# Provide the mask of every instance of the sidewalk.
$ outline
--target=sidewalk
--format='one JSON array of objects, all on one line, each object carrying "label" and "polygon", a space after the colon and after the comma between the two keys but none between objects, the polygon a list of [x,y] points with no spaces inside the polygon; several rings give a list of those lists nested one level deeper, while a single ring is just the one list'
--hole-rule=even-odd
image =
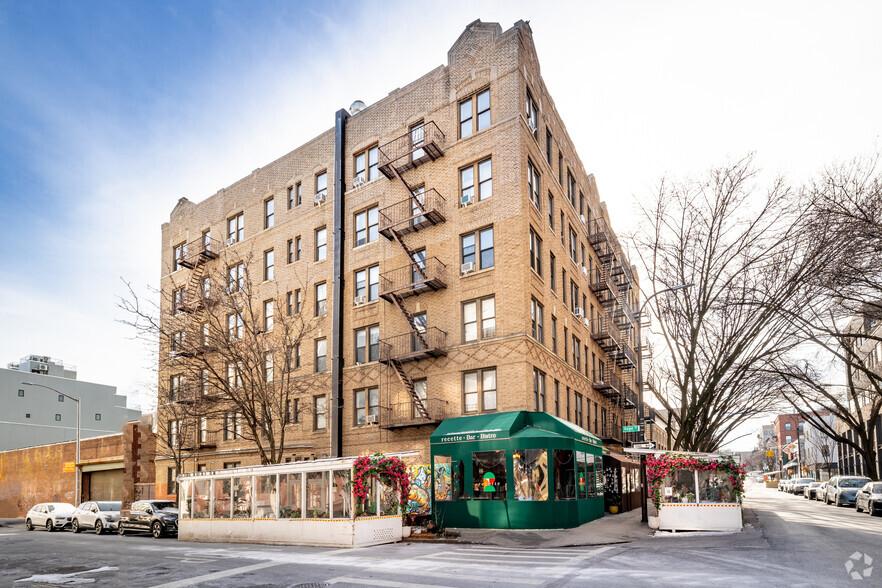
[{"label": "sidewalk", "polygon": [[652,536],[652,530],[645,524],[640,522],[641,515],[640,508],[625,513],[614,515],[607,514],[602,518],[571,529],[525,530],[475,529],[448,529],[461,535],[456,542],[526,548],[546,548],[613,544],[632,542]]},{"label": "sidewalk", "polygon": [[25,518],[16,518],[14,519],[0,519],[0,527],[20,526],[24,526]]}]

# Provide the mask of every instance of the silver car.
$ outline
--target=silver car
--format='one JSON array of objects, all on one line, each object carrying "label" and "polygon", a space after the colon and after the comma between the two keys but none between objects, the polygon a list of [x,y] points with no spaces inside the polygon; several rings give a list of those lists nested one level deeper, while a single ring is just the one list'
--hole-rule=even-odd
[{"label": "silver car", "polygon": [[117,530],[120,517],[121,502],[117,501],[95,501],[93,502],[86,502],[79,505],[72,515],[71,527],[74,533],[78,533],[84,529],[94,529],[96,534],[100,535],[106,530]]},{"label": "silver car", "polygon": [[48,531],[53,531],[57,529],[63,529],[71,526],[71,517],[75,508],[72,504],[66,503],[42,503],[36,505],[29,510],[26,516],[26,530],[31,531],[37,528],[44,528]]}]

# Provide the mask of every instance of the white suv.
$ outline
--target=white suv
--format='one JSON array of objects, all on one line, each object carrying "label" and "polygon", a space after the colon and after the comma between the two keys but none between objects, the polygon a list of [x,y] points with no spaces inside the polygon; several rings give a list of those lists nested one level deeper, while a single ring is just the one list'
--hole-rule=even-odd
[{"label": "white suv", "polygon": [[63,529],[71,526],[71,517],[75,508],[72,504],[66,503],[42,503],[31,508],[26,515],[26,527],[29,532],[40,527],[44,528],[48,531],[52,531],[56,529]]},{"label": "white suv", "polygon": [[116,530],[120,517],[121,502],[117,501],[96,501],[92,502],[86,502],[79,505],[72,515],[72,529],[74,533],[78,533],[84,529],[94,529],[96,534],[100,535],[106,530]]}]

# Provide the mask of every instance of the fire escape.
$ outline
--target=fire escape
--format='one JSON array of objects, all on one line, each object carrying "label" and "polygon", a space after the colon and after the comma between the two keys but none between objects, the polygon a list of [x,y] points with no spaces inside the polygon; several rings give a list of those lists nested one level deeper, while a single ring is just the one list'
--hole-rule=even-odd
[{"label": "fire escape", "polygon": [[406,236],[445,221],[445,200],[435,189],[415,188],[408,184],[401,174],[422,164],[436,160],[444,155],[445,136],[433,121],[411,127],[409,132],[379,147],[379,170],[390,179],[399,181],[406,191],[407,197],[379,211],[379,233],[400,247],[408,261],[407,265],[380,274],[380,296],[395,307],[407,323],[410,332],[380,340],[380,362],[392,367],[410,397],[410,402],[391,406],[381,422],[381,427],[389,429],[441,422],[441,407],[418,394],[413,380],[403,364],[421,359],[446,355],[446,333],[436,327],[428,328],[424,315],[416,315],[406,307],[405,299],[446,288],[446,266],[436,258],[425,258],[425,251],[415,251],[405,241]]},{"label": "fire escape", "polygon": [[[601,264],[589,277],[589,286],[602,305],[591,326],[591,335],[610,359],[609,369],[603,371],[593,384],[594,388],[624,410],[622,422],[627,424],[636,423],[638,397],[632,386],[614,373],[613,366],[617,366],[626,371],[634,370],[637,366],[637,357],[630,340],[635,318],[629,302],[629,294],[634,281],[632,271],[627,265],[621,247],[603,218],[593,220],[588,236],[589,241],[600,259]],[[612,427],[605,427],[612,436],[610,440],[622,441],[622,430],[612,431]]]},{"label": "fire escape", "polygon": [[184,302],[178,307],[182,312],[194,313],[204,308],[210,303],[204,285],[206,263],[217,258],[221,247],[221,242],[204,236],[185,245],[183,257],[177,260],[178,264],[191,270],[184,293]]}]

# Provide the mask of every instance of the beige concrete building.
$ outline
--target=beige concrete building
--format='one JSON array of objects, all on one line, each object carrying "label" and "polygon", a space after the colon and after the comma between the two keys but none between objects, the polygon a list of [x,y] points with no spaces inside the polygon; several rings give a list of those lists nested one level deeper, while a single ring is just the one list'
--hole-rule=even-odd
[{"label": "beige concrete building", "polygon": [[[611,444],[623,443],[622,425],[636,422],[636,277],[616,238],[592,175],[587,173],[543,82],[529,24],[521,21],[505,32],[497,23],[471,22],[449,51],[446,63],[370,106],[337,112],[334,128],[197,204],[182,198],[162,228],[163,358],[159,388],[170,390],[159,410],[159,421],[180,420],[168,412],[182,400],[208,408],[224,394],[206,394],[208,386],[182,382],[187,361],[212,362],[219,374],[230,359],[216,344],[181,352],[185,329],[191,341],[209,322],[227,327],[231,339],[248,340],[258,347],[279,334],[282,322],[298,318],[302,336],[290,338],[288,358],[277,357],[267,343],[265,365],[228,368],[230,388],[246,388],[255,370],[274,387],[293,390],[282,410],[268,416],[287,436],[278,459],[291,460],[415,449],[428,464],[429,435],[444,418],[498,411],[543,410],[584,427]],[[238,407],[227,405],[225,414],[207,409],[199,416],[194,440],[183,444],[182,467],[186,470],[261,463],[253,441],[238,438]],[[209,278],[212,273],[227,274],[226,292],[244,290],[250,301],[244,318],[218,316],[220,307],[207,303],[220,289]],[[157,483],[173,480],[173,461],[157,458]]]}]

